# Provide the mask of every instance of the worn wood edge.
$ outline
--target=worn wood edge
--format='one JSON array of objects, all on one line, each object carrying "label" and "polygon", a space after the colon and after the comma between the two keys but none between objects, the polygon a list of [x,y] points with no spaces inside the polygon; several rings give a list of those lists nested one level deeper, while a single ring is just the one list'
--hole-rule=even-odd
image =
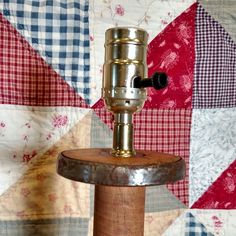
[{"label": "worn wood edge", "polygon": [[62,176],[69,179],[80,182],[98,185],[115,186],[146,186],[167,184],[175,182],[184,178],[186,169],[184,160],[180,157],[177,161],[159,164],[135,165],[130,166],[128,165],[116,165],[92,162],[83,160],[83,161],[76,159],[65,157],[62,152],[58,157],[57,168],[57,173]]}]

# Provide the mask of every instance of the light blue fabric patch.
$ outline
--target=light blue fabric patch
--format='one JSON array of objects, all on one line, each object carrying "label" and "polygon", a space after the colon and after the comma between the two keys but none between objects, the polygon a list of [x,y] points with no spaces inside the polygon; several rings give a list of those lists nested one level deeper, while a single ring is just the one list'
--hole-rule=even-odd
[{"label": "light blue fabric patch", "polygon": [[145,208],[145,212],[158,212],[171,210],[176,209],[181,209],[186,208],[186,205],[181,202],[177,197],[168,190],[166,186],[162,185],[158,186],[150,186],[146,187],[146,197]]},{"label": "light blue fabric patch", "polygon": [[41,220],[32,220],[0,221],[0,236],[54,236],[58,235],[63,236],[77,236],[79,235],[84,236],[88,236],[88,229],[89,219],[85,218],[65,218],[57,219],[48,220],[50,219]]}]

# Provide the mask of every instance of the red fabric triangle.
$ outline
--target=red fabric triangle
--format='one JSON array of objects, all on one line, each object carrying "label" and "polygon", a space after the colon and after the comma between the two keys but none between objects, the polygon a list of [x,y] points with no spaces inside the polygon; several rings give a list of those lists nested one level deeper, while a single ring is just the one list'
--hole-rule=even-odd
[{"label": "red fabric triangle", "polygon": [[[197,5],[195,2],[189,9],[184,12],[165,28],[165,30],[154,39],[149,45],[147,62],[149,66],[149,76],[158,71],[165,71],[170,78],[170,83],[166,89],[159,91],[149,88],[148,93],[149,98],[146,102],[143,110],[134,117],[135,123],[135,149],[153,150],[170,153],[181,156],[185,159],[187,167],[187,174],[185,179],[176,183],[168,185],[168,189],[172,191],[183,203],[188,204],[188,172],[191,113],[192,93],[194,70],[194,26]],[[112,115],[104,107],[104,101],[101,99],[92,107],[96,113],[111,129],[112,126]],[[172,58],[173,54],[177,56]]]},{"label": "red fabric triangle", "polygon": [[33,106],[65,106],[88,107],[84,100],[46,63],[28,43],[0,13],[0,93],[0,104],[9,104]]},{"label": "red fabric triangle", "polygon": [[[197,4],[195,3],[179,16],[151,41],[148,47],[147,59],[148,69],[148,74],[149,78],[154,72],[166,72],[169,79],[169,83],[167,88],[158,91],[153,88],[148,88],[148,99],[145,104],[144,108],[159,108],[163,109],[176,108],[191,108],[192,104],[192,93],[194,72],[195,52],[195,20]],[[100,100],[92,108],[101,108],[104,103]]]},{"label": "red fabric triangle", "polygon": [[[146,109],[144,108],[138,113],[134,117],[134,145],[136,150],[150,150],[169,153],[175,155],[180,156],[185,159],[186,167],[186,174],[185,179],[172,184],[168,184],[168,189],[185,204],[188,205],[189,167],[189,154],[191,121],[192,109]],[[94,109],[95,112],[106,125],[111,129],[113,128],[113,116],[111,112],[107,111],[107,109],[98,107]]]},{"label": "red fabric triangle", "polygon": [[191,108],[192,100],[192,92],[194,72],[195,51],[194,47],[195,27],[195,17],[197,4],[195,3],[188,9],[179,16],[165,28],[163,32],[156,36],[149,45],[147,58],[148,70],[148,74],[149,78],[154,72],[166,72],[170,81],[166,88],[158,91],[153,88],[148,88],[148,99],[145,104],[145,108]]},{"label": "red fabric triangle", "polygon": [[191,208],[212,209],[236,209],[236,159],[221,175],[195,203],[193,204]]},{"label": "red fabric triangle", "polygon": [[102,98],[101,98],[91,107],[94,109],[99,109],[100,107],[100,109],[105,107],[105,106],[104,102]]}]

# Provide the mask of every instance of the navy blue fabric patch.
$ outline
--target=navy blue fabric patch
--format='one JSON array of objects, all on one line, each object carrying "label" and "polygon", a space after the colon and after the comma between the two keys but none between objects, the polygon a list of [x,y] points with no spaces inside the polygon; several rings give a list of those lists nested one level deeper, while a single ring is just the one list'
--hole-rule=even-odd
[{"label": "navy blue fabric patch", "polygon": [[89,1],[85,0],[76,1],[68,1],[70,2],[59,0],[38,1],[20,0],[15,1],[5,0],[2,13],[18,30],[26,39],[39,53],[46,62],[51,65],[54,70],[62,76],[67,82],[71,86],[83,97],[89,105],[91,101],[90,90],[90,81],[89,72],[90,68],[89,37],[89,17],[88,13],[89,5]]},{"label": "navy blue fabric patch", "polygon": [[215,236],[212,233],[208,232],[205,226],[201,223],[197,221],[197,220],[192,213],[188,212],[187,212],[185,216],[186,221],[185,226],[185,236]]}]

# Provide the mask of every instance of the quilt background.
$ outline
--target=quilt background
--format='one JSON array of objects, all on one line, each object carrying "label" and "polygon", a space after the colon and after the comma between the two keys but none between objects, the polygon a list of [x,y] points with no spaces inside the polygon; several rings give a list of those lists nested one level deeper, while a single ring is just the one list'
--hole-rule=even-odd
[{"label": "quilt background", "polygon": [[159,92],[148,88],[148,98],[142,111],[135,116],[135,148],[160,151],[182,156],[187,164],[186,179],[167,186],[148,187],[146,195],[145,218],[145,235],[188,236],[209,235],[231,236],[236,235],[236,68],[236,2],[232,0],[155,0],[134,0],[130,1],[118,0],[89,1],[83,0],[38,0],[0,0],[0,192],[0,235],[83,235],[92,236],[94,187],[62,178],[56,174],[56,160],[58,153],[65,149],[97,147],[111,147],[112,137],[112,115],[105,110],[100,95],[102,76],[104,34],[106,29],[115,26],[134,26],[146,29],[149,35],[149,43],[147,60],[149,76],[156,71],[166,71],[169,77],[169,86]]}]

